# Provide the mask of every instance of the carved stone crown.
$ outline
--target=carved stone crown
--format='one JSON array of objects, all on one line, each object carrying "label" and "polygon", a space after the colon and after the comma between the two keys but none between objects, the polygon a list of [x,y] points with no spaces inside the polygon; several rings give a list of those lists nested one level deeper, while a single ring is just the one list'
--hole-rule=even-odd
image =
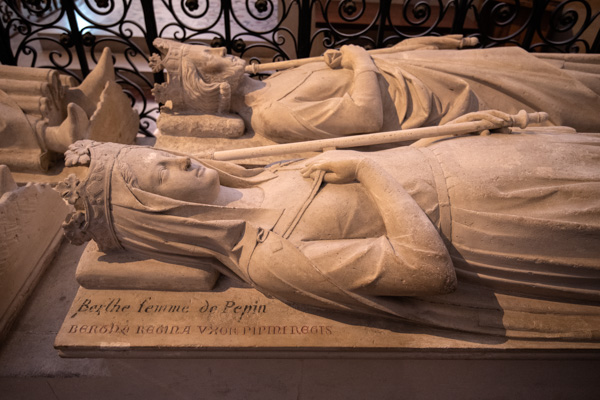
[{"label": "carved stone crown", "polygon": [[161,55],[152,55],[149,62],[153,72],[159,72],[165,69],[168,77],[167,82],[160,84],[155,84],[152,92],[157,102],[164,104],[171,100],[173,110],[180,111],[190,109],[211,113],[228,113],[230,108],[231,90],[229,83],[225,82],[217,82],[218,86],[214,87],[209,79],[199,71],[202,80],[207,86],[207,91],[203,93],[199,88],[191,91],[200,90],[200,93],[193,93],[194,101],[187,94],[191,89],[185,87],[183,80],[185,74],[183,65],[191,53],[213,55],[219,57],[224,57],[226,53],[225,48],[211,48],[206,46],[185,44],[157,37],[152,44],[160,51]]},{"label": "carved stone crown", "polygon": [[88,140],[83,140],[70,145],[68,150],[65,154],[66,166],[85,165],[90,165],[88,177],[82,182],[73,173],[56,187],[65,201],[74,206],[76,211],[69,214],[63,225],[65,235],[70,242],[76,245],[80,245],[91,239],[95,240],[100,250],[105,252],[122,248],[114,231],[110,209],[110,189],[112,172],[116,159],[125,146],[110,143],[104,144]]},{"label": "carved stone crown", "polygon": [[158,59],[153,57],[151,65],[153,72],[160,72],[163,68],[166,69],[169,81],[161,84],[155,84],[153,91],[154,96],[158,102],[165,103],[169,100],[178,105],[184,103],[183,93],[181,83],[181,61],[183,56],[184,44],[159,38],[154,40],[154,45],[161,51],[161,55]]}]

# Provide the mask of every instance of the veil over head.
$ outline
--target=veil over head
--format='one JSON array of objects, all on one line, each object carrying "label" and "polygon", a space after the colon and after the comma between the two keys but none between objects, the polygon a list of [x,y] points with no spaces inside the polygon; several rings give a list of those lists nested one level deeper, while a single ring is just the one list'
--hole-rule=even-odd
[{"label": "veil over head", "polygon": [[[88,233],[87,239],[93,238],[103,251],[114,250],[116,246],[106,245],[106,227],[108,227],[119,247],[165,261],[189,265],[197,264],[199,258],[214,258],[226,266],[219,271],[230,276],[232,272],[243,279],[245,274],[239,270],[238,261],[241,249],[234,250],[246,232],[247,224],[267,230],[272,229],[284,210],[256,208],[235,208],[183,201],[154,193],[136,186],[131,176],[131,170],[128,166],[128,156],[135,152],[163,151],[147,147],[119,145],[112,143],[103,144],[90,141],[79,141],[67,153],[67,164],[90,162],[90,171],[86,180],[71,186],[70,190],[63,189],[63,197],[73,196],[73,186],[77,186],[76,200],[80,209],[85,209],[85,223],[81,221],[81,210],[79,214],[78,228]],[[248,170],[233,164],[224,162],[197,160],[206,167],[216,170],[223,185],[235,188],[250,188],[262,182],[273,179],[276,175],[265,169]],[[98,189],[90,191],[91,184],[101,181],[102,194]],[[98,199],[101,199],[103,213],[98,213]],[[102,231],[93,227],[103,227]]]}]

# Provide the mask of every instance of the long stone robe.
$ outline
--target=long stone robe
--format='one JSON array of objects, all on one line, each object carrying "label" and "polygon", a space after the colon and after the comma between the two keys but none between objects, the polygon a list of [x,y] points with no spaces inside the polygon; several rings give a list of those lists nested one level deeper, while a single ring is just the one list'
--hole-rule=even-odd
[{"label": "long stone robe", "polygon": [[426,243],[407,246],[403,237],[389,237],[372,197],[360,183],[322,185],[300,175],[303,161],[274,166],[263,172],[243,170],[245,178],[234,178],[220,171],[221,183],[242,187],[260,187],[265,195],[261,208],[233,208],[184,202],[160,196],[128,185],[116,170],[111,181],[112,216],[116,234],[124,248],[167,261],[193,265],[195,260],[212,257],[220,271],[239,278],[263,292],[290,303],[400,319],[441,328],[519,338],[597,340],[600,327],[600,139],[597,135],[524,132],[520,134],[467,137],[445,140],[424,148],[406,147],[364,154],[393,176],[435,226],[448,248],[458,279],[458,290],[452,294],[415,297],[402,297],[370,291],[373,282],[394,280],[396,269],[408,267],[401,259],[405,254],[429,250]]},{"label": "long stone robe", "polygon": [[[428,297],[395,297],[364,294],[365,288],[390,277],[402,251],[402,239],[372,234],[381,230],[381,221],[364,219],[373,206],[365,195],[352,189],[349,200],[338,197],[337,207],[333,208],[326,184],[316,196],[287,240],[277,226],[265,239],[244,238],[253,255],[246,259],[247,276],[254,285],[268,293],[290,302],[397,317],[434,326],[517,337],[596,339],[600,323],[600,139],[597,135],[524,134],[461,138],[444,141],[426,148],[403,148],[374,153],[370,156],[394,176],[434,223],[445,240],[458,276],[458,290],[453,294]],[[336,192],[341,185],[331,185]],[[286,220],[285,212],[278,225]]]},{"label": "long stone robe", "polygon": [[[419,50],[373,55],[373,59],[379,70],[379,90],[383,104],[383,125],[380,130],[385,131],[443,124],[469,112],[492,109],[515,113],[522,109],[529,111],[546,111],[552,124],[572,126],[581,132],[600,132],[600,55],[534,55],[517,47],[467,50]],[[266,80],[265,87],[246,96],[246,104],[252,108],[251,125],[256,132],[278,142],[289,142],[334,137],[363,132],[353,132],[340,127],[344,121],[339,121],[340,110],[353,107],[352,89],[355,77],[353,71],[346,69],[332,70],[321,61],[275,74]]]}]

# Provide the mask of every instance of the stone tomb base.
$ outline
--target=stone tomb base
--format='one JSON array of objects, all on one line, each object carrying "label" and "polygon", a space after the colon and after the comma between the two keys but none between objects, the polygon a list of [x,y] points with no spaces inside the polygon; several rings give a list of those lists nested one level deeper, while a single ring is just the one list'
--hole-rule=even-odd
[{"label": "stone tomb base", "polygon": [[58,193],[48,185],[40,184],[30,184],[18,187],[6,165],[0,165],[0,343],[36,285],[43,272],[52,260],[63,238],[61,225],[70,209],[63,201]]},{"label": "stone tomb base", "polygon": [[306,312],[288,306],[275,299],[270,299],[253,289],[233,286],[230,280],[222,279],[214,291],[208,292],[177,292],[134,290],[92,290],[80,288],[56,338],[55,347],[63,357],[248,357],[355,358],[359,357],[396,358],[523,358],[556,357],[597,358],[600,354],[600,343],[508,340],[500,337],[474,335],[419,327],[392,321],[373,319],[366,326],[363,319],[335,313],[324,316]]}]

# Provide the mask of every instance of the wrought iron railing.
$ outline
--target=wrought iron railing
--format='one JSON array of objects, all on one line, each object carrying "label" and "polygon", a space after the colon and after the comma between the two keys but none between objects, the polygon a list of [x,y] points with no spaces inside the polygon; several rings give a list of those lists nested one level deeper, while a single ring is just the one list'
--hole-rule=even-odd
[{"label": "wrought iron railing", "polygon": [[228,52],[255,62],[307,57],[347,43],[359,44],[369,48],[385,47],[410,37],[456,33],[479,37],[480,46],[518,45],[530,51],[600,52],[600,3],[595,9],[585,0],[400,0],[338,0],[101,0],[0,0],[0,61],[4,64],[56,68],[80,80],[88,74],[104,46],[110,46],[115,54],[117,75],[141,117],[140,130],[148,134],[153,130],[157,108],[149,93],[154,82],[162,82],[163,74],[151,74],[147,67],[148,55],[154,51],[151,41],[159,37],[226,47]]}]

